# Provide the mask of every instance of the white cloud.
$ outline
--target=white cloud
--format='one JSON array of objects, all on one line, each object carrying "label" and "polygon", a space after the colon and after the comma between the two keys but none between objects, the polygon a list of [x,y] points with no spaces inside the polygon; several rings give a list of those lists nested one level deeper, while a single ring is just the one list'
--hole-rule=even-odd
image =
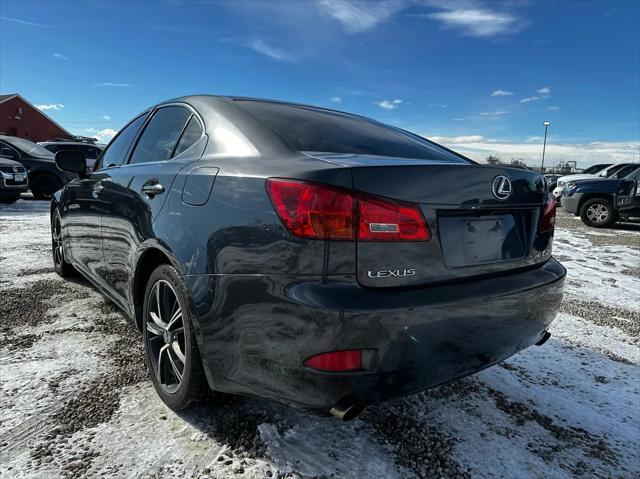
[{"label": "white cloud", "polygon": [[527,97],[520,100],[520,103],[526,103],[540,100],[540,97],[536,96],[531,96],[533,97]]},{"label": "white cloud", "polygon": [[542,95],[550,95],[551,91],[551,89],[547,86],[537,90],[537,94],[538,93]]},{"label": "white cloud", "polygon": [[249,44],[249,47],[258,52],[273,59],[280,61],[293,61],[294,59],[289,53],[283,50],[269,45],[261,39],[256,39]]},{"label": "white cloud", "polygon": [[102,115],[101,118],[105,120],[111,120],[111,116],[106,115]]},{"label": "white cloud", "polygon": [[340,103],[342,102],[342,98],[339,96],[335,96],[330,99],[330,101],[334,103]]},{"label": "white cloud", "polygon": [[10,17],[8,17],[0,16],[0,20],[31,26],[45,28],[49,28],[53,26],[53,25],[44,24],[33,22],[23,20]]},{"label": "white cloud", "polygon": [[528,138],[527,138],[526,142],[529,143],[539,142],[543,141],[543,137],[539,136],[532,136]]},{"label": "white cloud", "polygon": [[399,106],[403,101],[399,99],[388,100],[386,99],[378,102],[375,102],[375,104],[384,109],[391,110],[397,109]]},{"label": "white cloud", "polygon": [[103,129],[89,128],[85,128],[85,132],[89,133],[90,136],[97,138],[99,142],[106,143],[112,139],[119,131],[109,128]]},{"label": "white cloud", "polygon": [[501,96],[509,96],[513,95],[513,92],[505,90],[502,90],[498,89],[500,90],[495,90],[492,92],[490,96],[492,97]]},{"label": "white cloud", "polygon": [[553,111],[557,111],[561,109],[560,108],[556,106],[551,106],[547,107],[547,110]]},{"label": "white cloud", "polygon": [[435,142],[445,144],[452,144],[459,145],[457,144],[475,143],[487,141],[485,137],[480,135],[470,135],[468,136],[463,136],[447,137],[437,136],[429,137],[429,139]]},{"label": "white cloud", "polygon": [[448,106],[445,104],[430,103],[428,106],[433,107],[441,108],[445,108]]},{"label": "white cloud", "polygon": [[64,104],[37,104],[33,106],[35,106],[40,110],[60,110],[64,108]]},{"label": "white cloud", "polygon": [[372,2],[368,1],[346,0],[319,0],[318,4],[322,12],[332,17],[341,23],[346,33],[350,34],[354,34],[366,31],[371,29],[390,18],[393,14],[407,6],[406,2],[402,0],[388,0]]},{"label": "white cloud", "polygon": [[105,83],[100,83],[92,85],[94,87],[132,87],[133,85],[134,84],[124,83],[104,82]]},{"label": "white cloud", "polygon": [[482,112],[478,114],[481,116],[492,116],[496,117],[503,116],[509,114],[509,112],[507,111],[496,111],[492,112]]},{"label": "white cloud", "polygon": [[52,57],[56,59],[63,60],[68,60],[68,57],[60,53],[53,53]]},{"label": "white cloud", "polygon": [[[546,148],[545,163],[552,167],[561,161],[576,161],[579,168],[583,168],[595,163],[631,161],[640,154],[640,142],[635,141],[623,142],[561,143],[548,139]],[[426,136],[455,150],[477,161],[484,162],[486,157],[490,154],[499,155],[503,161],[508,161],[512,158],[523,158],[529,166],[539,166],[542,152],[541,138],[537,137],[530,137],[524,142],[511,142],[504,140],[489,140],[480,135],[452,137],[431,137]]]},{"label": "white cloud", "polygon": [[446,11],[436,13],[428,14],[429,18],[439,21],[447,28],[461,30],[465,36],[482,37],[490,37],[503,34],[515,33],[521,29],[519,18],[508,13],[485,9],[476,9],[454,8]]}]

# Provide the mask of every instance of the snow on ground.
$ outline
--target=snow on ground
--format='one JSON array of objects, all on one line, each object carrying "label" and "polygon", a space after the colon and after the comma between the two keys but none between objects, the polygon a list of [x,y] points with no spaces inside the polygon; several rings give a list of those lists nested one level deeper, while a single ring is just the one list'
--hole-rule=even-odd
[{"label": "snow on ground", "polygon": [[83,280],[63,281],[51,271],[48,208],[47,203],[21,200],[12,206],[0,206],[0,477],[230,477],[340,477],[351,478],[458,477],[558,478],[575,477],[638,477],[640,473],[640,275],[640,227],[624,225],[608,230],[593,230],[560,211],[554,253],[568,269],[566,302],[551,329],[552,337],[544,346],[531,348],[475,376],[394,402],[371,407],[350,424],[291,410],[263,400],[217,396],[178,416],[160,402],[145,375],[140,336],[121,314]]}]

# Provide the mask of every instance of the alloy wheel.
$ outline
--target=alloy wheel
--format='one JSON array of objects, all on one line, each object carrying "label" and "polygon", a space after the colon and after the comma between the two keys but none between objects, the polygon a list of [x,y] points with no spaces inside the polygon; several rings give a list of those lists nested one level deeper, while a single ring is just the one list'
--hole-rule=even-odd
[{"label": "alloy wheel", "polygon": [[594,203],[588,207],[586,214],[589,220],[594,223],[601,223],[605,222],[608,218],[609,212],[606,206],[602,204],[598,203]]},{"label": "alloy wheel", "polygon": [[158,383],[167,393],[172,394],[176,392],[180,386],[185,370],[185,341],[183,313],[173,287],[165,280],[160,279],[154,283],[149,295],[147,309],[148,315],[144,322],[147,332],[147,345],[152,371]]},{"label": "alloy wheel", "polygon": [[55,266],[63,265],[64,259],[62,241],[61,227],[60,220],[57,214],[54,217],[52,229],[52,249],[54,265]]}]

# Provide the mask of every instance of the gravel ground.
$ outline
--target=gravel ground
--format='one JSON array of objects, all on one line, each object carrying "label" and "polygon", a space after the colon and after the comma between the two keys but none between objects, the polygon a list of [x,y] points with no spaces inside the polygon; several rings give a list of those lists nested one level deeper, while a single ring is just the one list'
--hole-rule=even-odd
[{"label": "gravel ground", "polygon": [[369,407],[361,417],[349,423],[309,415],[265,401],[212,394],[186,413],[174,414],[159,401],[146,375],[141,338],[135,327],[83,280],[63,281],[51,271],[47,204],[21,200],[13,206],[0,206],[0,477],[234,477],[245,478],[286,477],[420,477],[638,477],[640,473],[639,371],[640,277],[640,227],[622,224],[611,230],[593,230],[560,210],[554,252],[570,271],[566,298],[552,329],[552,339],[541,348],[531,348],[477,375],[396,401]]}]

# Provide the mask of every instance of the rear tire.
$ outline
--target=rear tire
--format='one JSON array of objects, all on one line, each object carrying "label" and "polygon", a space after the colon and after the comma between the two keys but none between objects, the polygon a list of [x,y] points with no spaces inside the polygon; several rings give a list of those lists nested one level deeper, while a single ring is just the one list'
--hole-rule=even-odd
[{"label": "rear tire", "polygon": [[584,224],[591,227],[603,228],[611,226],[617,219],[617,213],[609,200],[602,198],[593,198],[586,201],[582,206],[580,210],[580,216]]},{"label": "rear tire", "polygon": [[31,182],[31,191],[35,200],[46,200],[52,198],[50,197],[64,185],[62,183],[56,176],[46,173],[36,175]]},{"label": "rear tire", "polygon": [[64,278],[75,275],[75,270],[73,266],[65,260],[64,249],[64,244],[62,236],[61,223],[60,215],[57,209],[55,209],[51,216],[52,254],[55,272],[60,276]]},{"label": "rear tire", "polygon": [[174,411],[179,411],[188,407],[194,399],[202,397],[206,390],[206,382],[199,352],[193,330],[186,288],[177,271],[171,265],[165,264],[157,267],[149,277],[144,297],[142,329],[145,347],[145,353],[148,370],[157,393],[165,404]]}]

